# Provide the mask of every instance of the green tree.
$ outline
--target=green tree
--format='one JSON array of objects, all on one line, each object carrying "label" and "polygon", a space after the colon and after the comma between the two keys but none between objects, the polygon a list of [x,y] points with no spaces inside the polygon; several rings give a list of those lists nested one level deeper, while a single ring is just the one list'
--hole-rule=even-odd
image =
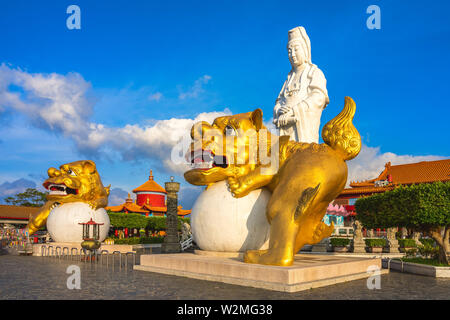
[{"label": "green tree", "polygon": [[46,197],[48,193],[39,191],[33,188],[27,188],[24,192],[16,194],[15,196],[11,196],[4,199],[4,201],[8,204],[19,206],[36,207],[40,207],[44,205],[46,201]]},{"label": "green tree", "polygon": [[364,227],[369,229],[378,228],[403,227],[409,228],[420,231],[434,239],[439,247],[439,262],[449,264],[449,260],[446,253],[449,251],[450,227],[450,183],[436,182],[435,183],[406,186],[400,186],[393,190],[358,199],[355,204],[355,208],[357,213],[357,219],[360,220]]}]

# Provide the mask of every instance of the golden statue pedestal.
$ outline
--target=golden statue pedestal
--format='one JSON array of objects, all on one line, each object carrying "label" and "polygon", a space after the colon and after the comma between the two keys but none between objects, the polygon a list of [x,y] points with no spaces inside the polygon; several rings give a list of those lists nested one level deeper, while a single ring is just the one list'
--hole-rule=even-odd
[{"label": "golden statue pedestal", "polygon": [[380,269],[380,273],[385,273],[389,270],[382,270],[381,258],[360,258],[336,256],[331,255],[297,254],[292,266],[286,267],[244,263],[241,258],[236,257],[232,258],[215,255],[211,252],[201,254],[187,253],[145,255],[141,255],[141,264],[133,266],[135,270],[148,271],[203,280],[214,281],[237,285],[287,292],[295,292],[373,276],[370,267],[375,266]]}]

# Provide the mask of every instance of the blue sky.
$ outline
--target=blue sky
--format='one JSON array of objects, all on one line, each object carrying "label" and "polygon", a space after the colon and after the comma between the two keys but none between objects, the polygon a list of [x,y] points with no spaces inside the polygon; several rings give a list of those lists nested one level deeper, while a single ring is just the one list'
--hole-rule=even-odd
[{"label": "blue sky", "polygon": [[[350,167],[351,178],[368,178],[380,172],[385,162],[402,163],[450,157],[448,128],[449,111],[447,102],[450,41],[449,1],[201,1],[2,1],[0,5],[0,64],[4,64],[0,79],[0,93],[18,93],[19,100],[15,105],[0,98],[0,185],[22,179],[42,184],[47,168],[71,161],[88,158],[96,161],[104,182],[127,192],[146,181],[149,169],[153,167],[156,180],[162,185],[172,175],[182,182],[182,175],[163,163],[170,149],[164,135],[158,138],[150,128],[171,128],[170,119],[194,119],[201,113],[225,112],[240,113],[261,107],[266,121],[270,121],[275,100],[290,69],[286,48],[288,30],[300,25],[305,27],[312,42],[312,60],[325,74],[331,103],[322,114],[322,126],[342,109],[344,96],[350,96],[358,103],[354,122],[362,136],[365,149]],[[79,131],[88,130],[81,124],[88,123],[110,128],[97,142],[77,130],[50,120],[39,112],[52,101],[57,105],[68,102],[81,115],[78,120],[73,115],[60,121],[75,119]],[[81,8],[81,30],[68,30],[66,8],[73,3]],[[381,8],[381,30],[368,30],[366,8],[374,3]],[[183,183],[181,198],[185,206],[190,206],[198,190]],[[46,97],[44,85],[52,87],[51,74],[59,81],[60,89]],[[82,98],[74,102],[68,97],[79,94]]]}]

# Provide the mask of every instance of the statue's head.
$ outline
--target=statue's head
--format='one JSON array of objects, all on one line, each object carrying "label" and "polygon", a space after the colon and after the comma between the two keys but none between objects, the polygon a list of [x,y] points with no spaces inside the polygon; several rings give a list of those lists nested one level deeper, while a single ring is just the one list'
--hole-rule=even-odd
[{"label": "statue's head", "polygon": [[288,43],[287,47],[288,51],[289,59],[293,68],[301,66],[304,62],[311,63],[311,56],[310,41],[308,35],[303,27],[298,27],[291,29],[288,33]]},{"label": "statue's head", "polygon": [[191,130],[192,143],[186,157],[191,163],[193,168],[184,174],[185,179],[190,183],[196,185],[206,185],[223,180],[231,176],[238,176],[249,170],[256,162],[259,149],[259,136],[262,129],[266,130],[263,124],[262,117],[262,112],[259,108],[254,111],[235,115],[216,118],[212,124],[205,122],[199,122],[194,125]]},{"label": "statue's head", "polygon": [[52,167],[48,169],[48,174],[49,178],[42,184],[49,192],[47,199],[51,201],[56,201],[60,203],[79,202],[86,202],[94,200],[101,197],[105,197],[107,199],[109,192],[109,187],[104,188],[94,162],[89,160],[82,160],[61,165],[58,169]]}]

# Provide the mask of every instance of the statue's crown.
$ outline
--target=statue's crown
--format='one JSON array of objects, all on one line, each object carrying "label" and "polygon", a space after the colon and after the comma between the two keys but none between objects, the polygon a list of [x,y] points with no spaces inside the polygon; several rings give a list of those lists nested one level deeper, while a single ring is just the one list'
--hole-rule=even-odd
[{"label": "statue's crown", "polygon": [[295,41],[299,41],[302,45],[307,55],[307,59],[310,63],[311,61],[311,47],[310,40],[308,36],[304,27],[299,26],[288,31],[288,44],[291,42]]}]

